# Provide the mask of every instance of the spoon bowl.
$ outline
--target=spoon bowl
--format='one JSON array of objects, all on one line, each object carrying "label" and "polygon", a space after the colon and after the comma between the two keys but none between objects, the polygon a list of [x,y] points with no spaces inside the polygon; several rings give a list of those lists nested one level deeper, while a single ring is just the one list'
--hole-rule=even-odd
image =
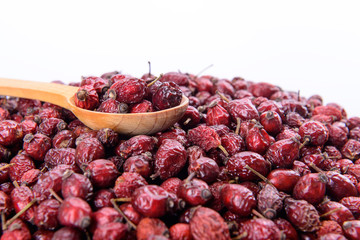
[{"label": "spoon bowl", "polygon": [[121,134],[128,135],[151,134],[168,129],[170,127],[176,123],[183,115],[188,107],[189,101],[187,97],[183,95],[180,105],[172,108],[160,111],[145,113],[135,113],[117,114],[92,111],[77,107],[74,102],[74,97],[79,87],[70,86],[54,83],[49,83],[30,81],[0,78],[0,95],[34,99],[54,104],[69,110],[81,121],[87,126],[92,129],[97,130],[104,128],[110,128]]}]

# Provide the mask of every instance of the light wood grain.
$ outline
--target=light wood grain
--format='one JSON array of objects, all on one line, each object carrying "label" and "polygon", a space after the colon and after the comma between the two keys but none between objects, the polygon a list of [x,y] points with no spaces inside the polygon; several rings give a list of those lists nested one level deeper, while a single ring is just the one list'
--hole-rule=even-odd
[{"label": "light wood grain", "polygon": [[66,85],[59,84],[20,80],[3,78],[0,78],[0,95],[36,99],[46,102],[49,102],[70,110],[77,116],[79,120],[89,127],[96,130],[103,128],[110,128],[122,134],[128,135],[151,134],[167,129],[176,123],[184,114],[188,106],[189,101],[184,95],[180,105],[179,106],[161,111],[148,113],[116,114],[104,113],[82,109],[75,106],[74,101],[74,95],[78,88]]}]

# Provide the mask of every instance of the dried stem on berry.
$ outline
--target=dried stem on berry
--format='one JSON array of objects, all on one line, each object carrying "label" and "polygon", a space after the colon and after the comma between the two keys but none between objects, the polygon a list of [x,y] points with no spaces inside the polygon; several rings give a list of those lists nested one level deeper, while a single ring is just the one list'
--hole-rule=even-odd
[{"label": "dried stem on berry", "polygon": [[121,215],[131,227],[135,230],[137,229],[136,225],[129,219],[117,205],[115,199],[111,199],[110,201],[114,207]]},{"label": "dried stem on berry", "polygon": [[34,198],[31,202],[30,202],[22,209],[17,213],[10,219],[5,223],[5,228],[6,230],[9,225],[10,225],[25,212],[38,200]]}]

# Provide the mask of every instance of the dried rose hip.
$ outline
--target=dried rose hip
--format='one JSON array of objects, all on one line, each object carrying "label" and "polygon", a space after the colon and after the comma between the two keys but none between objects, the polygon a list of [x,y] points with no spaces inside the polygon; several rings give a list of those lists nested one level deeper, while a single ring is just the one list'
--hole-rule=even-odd
[{"label": "dried rose hip", "polygon": [[282,124],[282,120],[280,116],[277,112],[273,111],[265,111],[267,112],[263,112],[260,116],[260,122],[261,124],[267,132],[273,136],[274,136],[280,132],[281,130]]},{"label": "dried rose hip", "polygon": [[76,136],[73,131],[67,130],[62,130],[55,135],[52,140],[52,146],[55,148],[75,148],[75,142]]},{"label": "dried rose hip", "polygon": [[62,202],[58,210],[58,214],[57,217],[59,221],[59,223],[65,226],[72,227],[76,227],[81,229],[85,229],[86,228],[90,225],[91,221],[91,216],[92,212],[91,208],[87,202],[80,198],[74,197],[68,197]]},{"label": "dried rose hip", "polygon": [[161,187],[156,185],[148,185],[137,188],[132,195],[131,203],[135,210],[145,217],[149,217],[156,218],[164,216],[172,207],[169,200],[171,200],[167,191]]},{"label": "dried rose hip", "polygon": [[25,135],[23,141],[24,141],[23,148],[27,154],[35,160],[39,161],[43,161],[46,153],[50,149],[52,145],[51,140],[51,138],[45,135],[40,133],[34,134],[34,135],[30,133],[30,134]]},{"label": "dried rose hip", "polygon": [[123,239],[126,235],[128,230],[126,225],[122,223],[118,222],[113,222],[98,226],[95,231],[93,235],[93,240],[113,239]]},{"label": "dried rose hip", "polygon": [[293,191],[293,195],[295,199],[300,199],[305,200],[313,205],[318,204],[322,201],[325,195],[326,191],[326,185],[327,179],[325,174],[321,173],[310,173],[301,177],[294,187]]},{"label": "dried rose hip", "polygon": [[226,169],[228,173],[231,177],[237,177],[243,181],[248,181],[257,180],[258,176],[248,169],[247,166],[248,166],[265,176],[269,173],[270,169],[270,165],[260,154],[253,152],[249,151],[245,151],[236,154],[229,158],[226,164]]},{"label": "dried rose hip", "polygon": [[271,240],[282,239],[282,234],[280,230],[275,223],[271,220],[267,219],[255,218],[256,219],[251,219],[246,221],[242,223],[240,227],[239,232],[245,236],[245,237],[241,239],[250,239],[267,240]]},{"label": "dried rose hip", "polygon": [[93,86],[89,85],[84,85],[79,88],[75,95],[74,100],[76,106],[81,108],[89,110],[93,110],[98,106],[99,102],[99,98],[98,94]]},{"label": "dried rose hip", "polygon": [[279,191],[290,193],[292,192],[295,185],[298,181],[300,178],[300,174],[297,172],[293,170],[289,169],[275,169],[270,172],[267,176],[267,178],[272,185],[276,187]]},{"label": "dried rose hip", "polygon": [[81,174],[75,173],[73,171],[69,170],[64,172],[61,190],[62,196],[65,198],[72,197],[76,197],[81,198],[87,201],[89,201],[93,194],[93,188],[92,184],[88,178]]},{"label": "dried rose hip", "polygon": [[35,225],[39,228],[50,230],[52,230],[56,229],[59,225],[59,223],[57,219],[58,210],[60,206],[60,202],[54,199],[47,199],[49,200],[42,201],[37,207],[35,211],[35,217],[34,221]]},{"label": "dried rose hip", "polygon": [[319,122],[315,121],[308,121],[300,126],[299,131],[299,133],[302,139],[302,141],[309,141],[310,144],[317,146],[321,146],[325,144],[329,137],[329,133],[325,125]]},{"label": "dried rose hip", "polygon": [[1,237],[1,240],[8,240],[6,239],[15,240],[31,240],[32,238],[31,233],[27,225],[21,219],[17,219],[12,223],[11,223],[3,233]]},{"label": "dried rose hip", "polygon": [[178,197],[183,199],[185,202],[192,206],[201,205],[202,205],[208,202],[212,197],[212,195],[208,185],[205,181],[199,179],[193,178],[191,178],[195,175],[190,175],[187,179],[183,180],[178,189],[177,193]]},{"label": "dried rose hip", "polygon": [[355,240],[360,238],[360,220],[350,220],[352,221],[348,221],[344,222],[342,226],[344,231],[344,235],[349,239],[351,240]]},{"label": "dried rose hip", "polygon": [[9,175],[11,182],[16,181],[19,183],[20,183],[22,175],[29,170],[34,169],[35,167],[35,165],[32,159],[28,156],[24,154],[20,153],[18,154],[10,160],[11,167],[10,165],[9,170]]},{"label": "dried rose hip", "polygon": [[21,127],[17,122],[10,120],[2,120],[4,121],[0,121],[0,144],[4,146],[9,146],[19,142],[23,137],[23,131]]},{"label": "dried rose hip", "polygon": [[14,188],[11,193],[11,201],[15,211],[17,213],[19,212],[30,205],[30,208],[27,209],[25,213],[23,213],[20,217],[24,220],[31,222],[34,220],[35,214],[35,207],[31,205],[34,204],[34,194],[32,190],[29,187],[25,186],[21,186]]},{"label": "dried rose hip", "polygon": [[284,197],[275,187],[270,184],[265,184],[265,185],[260,191],[257,195],[257,207],[261,214],[265,217],[269,219],[273,219],[274,218],[278,215],[283,208],[283,201]]},{"label": "dried rose hip", "polygon": [[142,154],[129,157],[123,164],[123,168],[125,172],[134,172],[138,173],[145,178],[148,178],[153,173],[152,158],[151,154],[149,152]]},{"label": "dried rose hip", "polygon": [[90,227],[89,227],[91,232],[93,233],[96,229],[99,226],[112,222],[120,222],[124,219],[123,218],[119,212],[115,209],[111,207],[104,207],[92,213],[92,221]]},{"label": "dried rose hip", "polygon": [[47,118],[43,120],[40,124],[38,128],[38,133],[41,133],[50,137],[54,136],[54,135],[63,130],[66,129],[67,125],[65,121],[63,119],[51,117],[52,118]]},{"label": "dried rose hip", "polygon": [[286,168],[291,167],[294,161],[298,158],[299,154],[299,149],[300,145],[299,141],[295,138],[291,138],[289,139],[285,139],[276,141],[276,142],[269,147],[265,155],[265,159],[271,162],[272,166],[280,168]]},{"label": "dried rose hip", "polygon": [[230,235],[228,227],[226,223],[219,213],[209,208],[203,207],[196,208],[190,221],[190,229],[192,237],[196,240],[205,239],[231,240]]},{"label": "dried rose hip", "polygon": [[139,155],[146,152],[150,151],[151,152],[155,146],[157,141],[156,138],[150,136],[144,135],[137,135],[125,141],[120,143],[116,148],[115,150],[117,155],[126,158],[130,157],[132,155]]},{"label": "dried rose hip", "polygon": [[245,141],[247,150],[258,153],[262,155],[266,152],[270,145],[274,143],[275,139],[267,133],[265,129],[264,129],[260,126],[255,125],[255,126],[250,129],[247,134]]},{"label": "dried rose hip", "polygon": [[190,164],[188,170],[189,175],[194,172],[196,175],[196,177],[208,183],[214,182],[217,178],[220,172],[219,166],[217,164],[213,159],[206,157],[200,157],[200,158],[193,160]]},{"label": "dried rose hip", "polygon": [[82,86],[89,85],[93,87],[99,95],[103,94],[106,92],[110,85],[110,82],[107,78],[107,80],[100,77],[93,76],[89,76],[87,77],[82,77],[82,81],[80,82],[80,86]]},{"label": "dried rose hip", "polygon": [[137,240],[160,239],[164,239],[164,238],[161,237],[165,237],[165,240],[169,238],[169,230],[165,224],[164,222],[157,218],[143,218],[139,223],[137,227],[136,236]]},{"label": "dried rose hip", "polygon": [[90,179],[92,184],[96,187],[103,188],[113,186],[114,183],[119,174],[115,164],[109,160],[103,159],[98,159],[89,163],[84,170],[85,174],[85,176],[89,178]]},{"label": "dried rose hip", "polygon": [[87,164],[94,160],[104,158],[105,156],[105,151],[104,147],[100,141],[96,138],[87,138],[79,142],[76,148],[75,157],[76,164],[81,168],[84,167],[84,164]]},{"label": "dried rose hip", "polygon": [[133,193],[137,188],[148,184],[147,183],[146,181],[140,174],[136,173],[124,172],[122,175],[117,178],[115,184],[114,189],[115,195],[119,198],[127,198],[131,197]]},{"label": "dried rose hip", "polygon": [[51,148],[46,154],[44,160],[44,161],[49,169],[54,168],[55,166],[63,164],[71,166],[76,166],[75,157],[75,152],[76,152],[74,148]]},{"label": "dried rose hip", "polygon": [[252,192],[247,188],[243,186],[236,184],[227,184],[222,188],[221,193],[221,198],[223,203],[228,210],[232,212],[241,216],[245,217],[250,215],[252,210],[256,207],[257,202]]},{"label": "dried rose hip", "polygon": [[173,225],[172,225],[169,230],[171,239],[176,240],[191,240],[192,238],[190,230],[190,225],[185,223],[177,223]]},{"label": "dried rose hip", "polygon": [[146,83],[142,79],[134,78],[124,78],[123,80],[119,81],[117,81],[113,84],[111,86],[108,91],[108,95],[111,97],[115,98],[117,101],[129,104],[141,102],[144,98],[146,93]]},{"label": "dried rose hip", "polygon": [[158,175],[163,180],[174,176],[179,173],[186,163],[187,157],[185,148],[182,144],[175,140],[169,139],[165,139],[157,151],[155,157],[155,175]]},{"label": "dried rose hip", "polygon": [[317,207],[319,212],[324,219],[331,220],[335,221],[341,225],[342,224],[346,221],[352,220],[355,218],[354,217],[350,210],[339,202],[332,201],[326,200],[328,201],[324,201]]},{"label": "dried rose hip", "polygon": [[92,199],[94,209],[98,210],[104,207],[108,207],[112,206],[111,199],[116,197],[115,194],[112,189],[101,189],[94,193],[93,200]]},{"label": "dried rose hip", "polygon": [[182,98],[182,92],[177,84],[173,82],[163,82],[156,90],[153,94],[152,97],[152,101],[153,105],[156,110],[163,110],[174,107],[180,105]]},{"label": "dried rose hip", "polygon": [[287,218],[296,228],[304,232],[312,232],[318,230],[320,226],[320,217],[318,212],[315,207],[304,200],[297,200],[290,198],[286,198],[284,204],[285,202],[285,210]]}]

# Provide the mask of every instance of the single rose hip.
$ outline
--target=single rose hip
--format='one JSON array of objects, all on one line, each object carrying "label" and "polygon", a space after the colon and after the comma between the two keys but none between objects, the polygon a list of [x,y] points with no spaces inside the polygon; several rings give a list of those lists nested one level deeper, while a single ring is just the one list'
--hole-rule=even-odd
[{"label": "single rose hip", "polygon": [[146,152],[151,152],[154,148],[157,142],[157,139],[153,137],[145,135],[137,135],[121,143],[117,146],[115,150],[117,155],[126,158],[130,157],[132,155],[139,155]]},{"label": "single rose hip", "polygon": [[194,172],[196,177],[208,183],[214,182],[217,178],[220,172],[219,166],[217,164],[213,159],[206,157],[201,157],[192,161],[190,164],[188,168],[188,173],[189,175]]},{"label": "single rose hip", "polygon": [[323,220],[322,222],[321,220],[321,225],[318,231],[316,232],[317,236],[321,236],[330,233],[342,234],[343,236],[343,231],[341,225],[336,222],[332,220]]},{"label": "single rose hip", "polygon": [[199,179],[193,178],[195,174],[191,174],[187,179],[183,180],[181,184],[178,189],[177,196],[182,199],[191,206],[202,205],[208,202],[212,197],[212,195],[210,189],[208,185],[205,181]]},{"label": "single rose hip", "polygon": [[67,130],[62,130],[55,135],[52,140],[52,146],[55,148],[75,148],[75,141],[76,137],[73,131]]},{"label": "single rose hip", "polygon": [[61,190],[62,196],[65,198],[72,197],[76,197],[81,198],[87,201],[89,201],[93,194],[93,186],[89,179],[83,175],[82,174],[74,173],[74,172],[70,170],[64,172]]},{"label": "single rose hip", "polygon": [[159,81],[164,82],[173,82],[180,86],[186,86],[189,84],[190,78],[188,75],[189,74],[186,74],[178,72],[169,72],[164,74],[163,74]]},{"label": "single rose hip", "polygon": [[244,99],[236,99],[229,102],[228,105],[227,110],[231,116],[234,121],[238,118],[239,118],[244,121],[250,120],[252,119],[259,120],[259,113],[255,106],[252,104],[251,100],[247,98],[242,98]]},{"label": "single rose hip", "polygon": [[233,132],[229,132],[229,133],[224,134],[220,137],[221,141],[221,145],[225,148],[229,155],[230,156],[232,156],[237,153],[245,150],[245,143],[242,137],[239,135]]},{"label": "single rose hip", "polygon": [[228,227],[226,223],[219,213],[209,208],[205,207],[199,207],[195,209],[195,210],[189,224],[192,237],[195,240],[208,239],[227,240],[231,240],[230,235]]},{"label": "single rose hip", "polygon": [[46,154],[44,160],[44,161],[49,169],[54,168],[55,166],[63,164],[76,167],[77,169],[75,158],[75,152],[76,152],[74,148],[51,148]]},{"label": "single rose hip", "polygon": [[20,125],[16,122],[12,120],[2,120],[4,121],[0,121],[0,144],[4,146],[9,146],[14,144],[20,142],[23,137],[23,131]]},{"label": "single rose hip", "polygon": [[35,200],[33,191],[28,187],[23,185],[18,187],[14,188],[11,193],[11,201],[15,211],[17,213],[19,212],[30,205],[30,208],[27,209],[26,212],[21,215],[20,218],[27,221],[32,222],[33,222],[35,215],[35,206],[33,206]]},{"label": "single rose hip", "polygon": [[98,159],[89,163],[84,170],[85,174],[85,176],[89,178],[90,179],[92,184],[96,187],[103,188],[113,186],[117,177],[118,177],[119,173],[114,163],[109,160],[103,159]]},{"label": "single rose hip", "polygon": [[350,197],[345,197],[340,200],[339,202],[350,210],[356,219],[358,219],[360,216],[360,197],[354,196],[348,196]]},{"label": "single rose hip", "polygon": [[263,82],[257,82],[259,83],[254,83],[249,86],[248,89],[254,96],[258,97],[262,96],[263,97],[269,98],[276,92],[280,91],[280,88],[269,83]]},{"label": "single rose hip", "polygon": [[99,98],[98,94],[93,86],[89,85],[83,85],[85,86],[81,86],[76,93],[74,98],[74,102],[77,107],[89,110],[93,110],[98,106],[99,102]]},{"label": "single rose hip", "polygon": [[222,203],[221,196],[221,192],[222,188],[229,182],[223,181],[218,181],[216,182],[215,182],[208,187],[210,187],[210,191],[213,197],[209,203],[209,205],[208,206],[216,211],[220,211],[224,208],[224,204]]},{"label": "single rose hip", "polygon": [[284,125],[280,133],[276,135],[276,139],[277,141],[291,138],[295,138],[300,140],[301,137],[300,136],[298,133],[298,130],[288,127],[290,126]]},{"label": "single rose hip", "polygon": [[47,118],[43,120],[40,124],[38,128],[38,133],[41,133],[50,137],[54,136],[54,135],[63,130],[66,129],[67,125],[65,121],[63,119],[51,117],[52,118]]},{"label": "single rose hip", "polygon": [[101,95],[105,93],[108,89],[110,87],[110,83],[109,79],[104,79],[100,77],[94,76],[90,76],[86,77],[82,77],[82,81],[80,82],[80,86],[82,86],[89,85],[93,87],[99,95]]},{"label": "single rose hip", "polygon": [[307,141],[312,145],[317,146],[321,146],[325,144],[329,137],[329,132],[325,125],[319,122],[315,121],[308,121],[301,125],[299,129],[299,133],[301,137],[302,141]]},{"label": "single rose hip", "polygon": [[326,191],[326,187],[327,179],[326,175],[322,173],[310,173],[301,177],[294,187],[293,191],[293,195],[295,199],[304,200],[314,205],[320,203],[323,199],[325,195]]},{"label": "single rose hip", "polygon": [[24,185],[31,186],[35,184],[40,176],[43,174],[39,169],[34,168],[29,170],[23,174],[20,181],[21,185]]},{"label": "single rose hip", "polygon": [[95,231],[93,235],[93,240],[116,239],[124,239],[126,236],[128,229],[127,225],[123,223],[117,222],[112,222],[102,225],[98,226]]},{"label": "single rose hip", "polygon": [[253,152],[248,151],[244,151],[236,154],[229,158],[226,164],[226,169],[229,175],[234,178],[237,177],[242,181],[250,181],[257,180],[258,176],[248,169],[247,166],[248,166],[265,176],[269,173],[270,169],[270,165],[260,154]]},{"label": "single rose hip", "polygon": [[305,232],[312,232],[318,230],[320,226],[320,217],[318,212],[315,207],[304,200],[297,200],[290,198],[286,198],[284,202],[285,204],[285,210],[287,218],[297,229],[302,231]]},{"label": "single rose hip", "polygon": [[327,181],[326,183],[327,193],[335,199],[339,201],[343,198],[345,197],[354,196],[358,196],[358,193],[356,187],[350,180],[350,179],[339,173],[334,171],[327,171],[326,173]]},{"label": "single rose hip", "polygon": [[114,190],[116,197],[121,198],[130,198],[135,190],[139,187],[146,185],[148,185],[146,181],[140,174],[136,173],[124,172],[122,175],[117,178],[115,183]]},{"label": "single rose hip", "polygon": [[156,236],[157,238],[162,240],[164,238],[160,238],[161,237],[165,237],[166,240],[167,239],[169,238],[169,230],[165,224],[164,222],[157,218],[150,218],[146,217],[141,220],[137,226],[136,236],[137,240],[142,240],[157,239]]},{"label": "single rose hip", "polygon": [[282,120],[280,116],[277,112],[273,111],[265,111],[267,112],[263,112],[260,116],[260,122],[261,124],[264,128],[270,135],[275,136],[281,131],[282,125]]},{"label": "single rose hip", "polygon": [[275,169],[270,172],[267,176],[267,178],[272,185],[276,187],[277,190],[282,191],[287,193],[291,193],[292,192],[294,187],[300,178],[300,174],[297,172],[293,170],[289,169]]},{"label": "single rose hip", "polygon": [[50,230],[54,230],[55,229],[59,226],[59,223],[57,219],[58,211],[58,210],[60,206],[60,202],[54,199],[47,199],[49,200],[42,201],[37,207],[35,211],[35,217],[34,221],[35,225],[39,228]]},{"label": "single rose hip", "polygon": [[349,139],[344,145],[341,149],[341,152],[344,157],[352,160],[356,160],[360,158],[360,141],[357,141],[353,139]]},{"label": "single rose hip", "polygon": [[283,202],[284,196],[274,187],[270,184],[265,184],[265,185],[260,191],[257,196],[257,207],[261,214],[266,218],[270,219],[274,219],[280,212],[283,208]]},{"label": "single rose hip", "polygon": [[312,114],[313,116],[318,115],[324,115],[332,117],[335,120],[333,121],[338,121],[342,119],[342,114],[340,110],[335,107],[331,106],[317,106],[312,112]]},{"label": "single rose hip", "polygon": [[173,128],[161,133],[158,137],[157,147],[158,145],[158,147],[162,144],[163,140],[167,139],[171,139],[176,140],[186,147],[187,146],[189,145],[189,142],[186,135],[186,131],[180,128],[174,127],[176,128]]},{"label": "single rose hip", "polygon": [[57,216],[60,223],[62,225],[70,227],[75,227],[83,229],[87,228],[90,225],[91,221],[91,216],[92,212],[91,208],[88,203],[84,200],[80,198],[74,197],[69,197],[65,199],[64,199],[59,208],[58,212],[58,216]]},{"label": "single rose hip", "polygon": [[141,220],[144,217],[137,211],[136,211],[132,204],[130,202],[128,203],[124,203],[119,206],[120,209],[124,214],[133,224],[138,225]]},{"label": "single rose hip", "polygon": [[132,113],[139,113],[154,112],[154,108],[152,103],[151,102],[147,100],[143,100],[142,102],[138,103],[135,104],[131,106],[129,112]]},{"label": "single rose hip", "polygon": [[177,223],[173,225],[172,225],[169,230],[171,239],[174,240],[191,240],[192,238],[190,230],[190,225],[185,223]]},{"label": "single rose hip", "polygon": [[32,238],[31,233],[27,225],[20,219],[16,219],[15,221],[8,226],[6,230],[2,233],[1,240],[31,240]]},{"label": "single rose hip", "polygon": [[70,239],[79,240],[84,238],[85,237],[83,233],[80,229],[73,227],[69,227],[65,226],[57,230],[54,234],[51,240],[59,240]]},{"label": "single rose hip", "polygon": [[98,227],[105,224],[112,222],[120,222],[124,219],[123,218],[119,212],[115,209],[111,207],[105,207],[93,212],[92,216],[92,220],[89,230],[93,233],[96,229]]},{"label": "single rose hip", "polygon": [[22,153],[20,153],[18,154],[10,160],[11,167],[10,165],[9,170],[9,175],[11,182],[18,181],[16,182],[20,183],[22,175],[29,170],[34,169],[35,167],[35,165],[32,159],[28,156]]},{"label": "single rose hip", "polygon": [[24,135],[30,133],[35,134],[37,130],[38,124],[38,123],[33,120],[27,119],[24,120],[19,123],[23,131],[23,133]]},{"label": "single rose hip", "polygon": [[113,84],[111,86],[108,91],[108,95],[113,98],[120,102],[126,103],[128,104],[137,103],[141,102],[144,98],[146,93],[146,83],[142,79],[134,78],[125,78],[120,81],[117,81]]},{"label": "single rose hip", "polygon": [[241,216],[245,217],[250,215],[252,210],[256,207],[257,202],[252,192],[247,188],[243,186],[236,184],[227,184],[222,188],[221,193],[221,198],[223,203],[228,210],[232,212]]},{"label": "single rose hip", "polygon": [[156,90],[153,94],[152,97],[152,101],[153,105],[156,110],[162,110],[174,107],[180,105],[182,98],[182,92],[177,84],[173,82],[163,82]]},{"label": "single rose hip", "polygon": [[286,239],[291,240],[295,240],[299,239],[298,233],[297,232],[293,225],[288,221],[286,219],[280,218],[278,218],[274,220],[273,221],[280,230],[281,232],[282,230],[282,235],[284,235]]},{"label": "single rose hip", "polygon": [[273,167],[282,168],[287,168],[292,166],[293,162],[297,159],[299,155],[299,151],[300,143],[297,138],[291,138],[289,139],[285,139],[276,141],[276,142],[269,147],[265,155],[265,159],[271,162],[271,163]]},{"label": "single rose hip", "polygon": [[157,151],[155,157],[155,175],[159,175],[162,180],[172,177],[178,174],[185,165],[187,159],[186,150],[182,144],[175,140],[169,139],[165,139]]},{"label": "single rose hip", "polygon": [[129,109],[129,108],[128,104],[120,102],[115,99],[111,98],[107,98],[106,100],[102,101],[96,110],[96,111],[108,113],[127,113]]},{"label": "single rose hip", "polygon": [[282,101],[281,99],[282,110],[283,110],[285,115],[289,113],[290,112],[296,112],[302,116],[303,117],[307,117],[308,113],[307,106],[306,108],[305,103],[299,101],[294,99],[283,99]]},{"label": "single rose hip", "polygon": [[344,231],[344,235],[349,239],[352,240],[356,240],[360,238],[360,220],[350,220],[352,221],[348,221],[344,222],[342,226]]},{"label": "single rose hip", "polygon": [[152,158],[151,153],[148,152],[143,154],[129,157],[124,163],[123,166],[123,170],[126,172],[134,172],[138,173],[145,178],[148,178],[153,173]]},{"label": "single rose hip", "polygon": [[75,157],[76,164],[81,168],[86,164],[87,164],[96,159],[100,159],[105,157],[105,151],[104,147],[100,141],[96,138],[86,138],[79,143],[76,148]]},{"label": "single rose hip", "polygon": [[178,121],[183,128],[186,129],[193,128],[197,126],[200,123],[202,116],[199,111],[198,109],[191,105],[189,105],[182,118]]},{"label": "single rose hip", "polygon": [[51,138],[41,133],[31,134],[32,133],[25,135],[23,141],[24,141],[23,148],[27,154],[35,160],[39,161],[43,161],[46,153],[50,149],[52,144],[51,142]]},{"label": "single rose hip", "polygon": [[209,150],[214,148],[221,147],[221,140],[219,136],[214,129],[208,126],[201,125],[197,127],[189,130],[188,133],[188,137],[189,141],[195,145],[197,145],[204,149],[205,151],[209,151]]},{"label": "single rose hip", "polygon": [[320,204],[319,204],[317,208],[323,219],[331,220],[335,221],[341,225],[346,221],[352,220],[355,218],[354,217],[350,210],[339,202],[331,201],[325,201]]},{"label": "single rose hip", "polygon": [[95,192],[93,197],[92,202],[93,209],[98,210],[104,207],[108,207],[112,206],[111,199],[116,198],[114,191],[111,189],[101,189]]},{"label": "single rose hip", "polygon": [[207,114],[206,123],[208,126],[224,124],[223,125],[229,126],[230,122],[231,122],[230,115],[226,109],[216,102],[217,103],[213,103],[209,104],[211,105],[207,110]]},{"label": "single rose hip", "polygon": [[328,138],[329,143],[339,148],[340,148],[347,142],[348,138],[349,131],[347,127],[346,126],[346,130],[336,124],[336,123],[340,123],[338,122],[328,126],[327,127],[329,131],[329,140]]},{"label": "single rose hip", "polygon": [[[55,118],[62,119],[62,115],[60,111],[59,110],[52,107],[44,107],[39,109],[36,117],[34,118],[36,119],[37,115],[41,120],[41,122],[49,118]],[[33,114],[35,114],[34,112]]]},{"label": "single rose hip", "polygon": [[259,218],[255,218],[246,221],[242,223],[239,229],[240,234],[244,234],[245,237],[240,239],[253,240],[273,240],[282,239],[282,233],[275,223],[272,220]]},{"label": "single rose hip", "polygon": [[161,187],[156,185],[147,185],[137,188],[133,193],[131,199],[131,203],[135,210],[141,214],[146,217],[151,217],[156,218],[164,216],[173,206],[170,205],[171,198],[169,197],[169,193]]},{"label": "single rose hip", "polygon": [[249,130],[245,140],[247,150],[263,155],[267,150],[271,144],[275,143],[275,139],[267,133],[265,129],[264,129],[260,126],[255,125],[254,127],[253,127]]}]

